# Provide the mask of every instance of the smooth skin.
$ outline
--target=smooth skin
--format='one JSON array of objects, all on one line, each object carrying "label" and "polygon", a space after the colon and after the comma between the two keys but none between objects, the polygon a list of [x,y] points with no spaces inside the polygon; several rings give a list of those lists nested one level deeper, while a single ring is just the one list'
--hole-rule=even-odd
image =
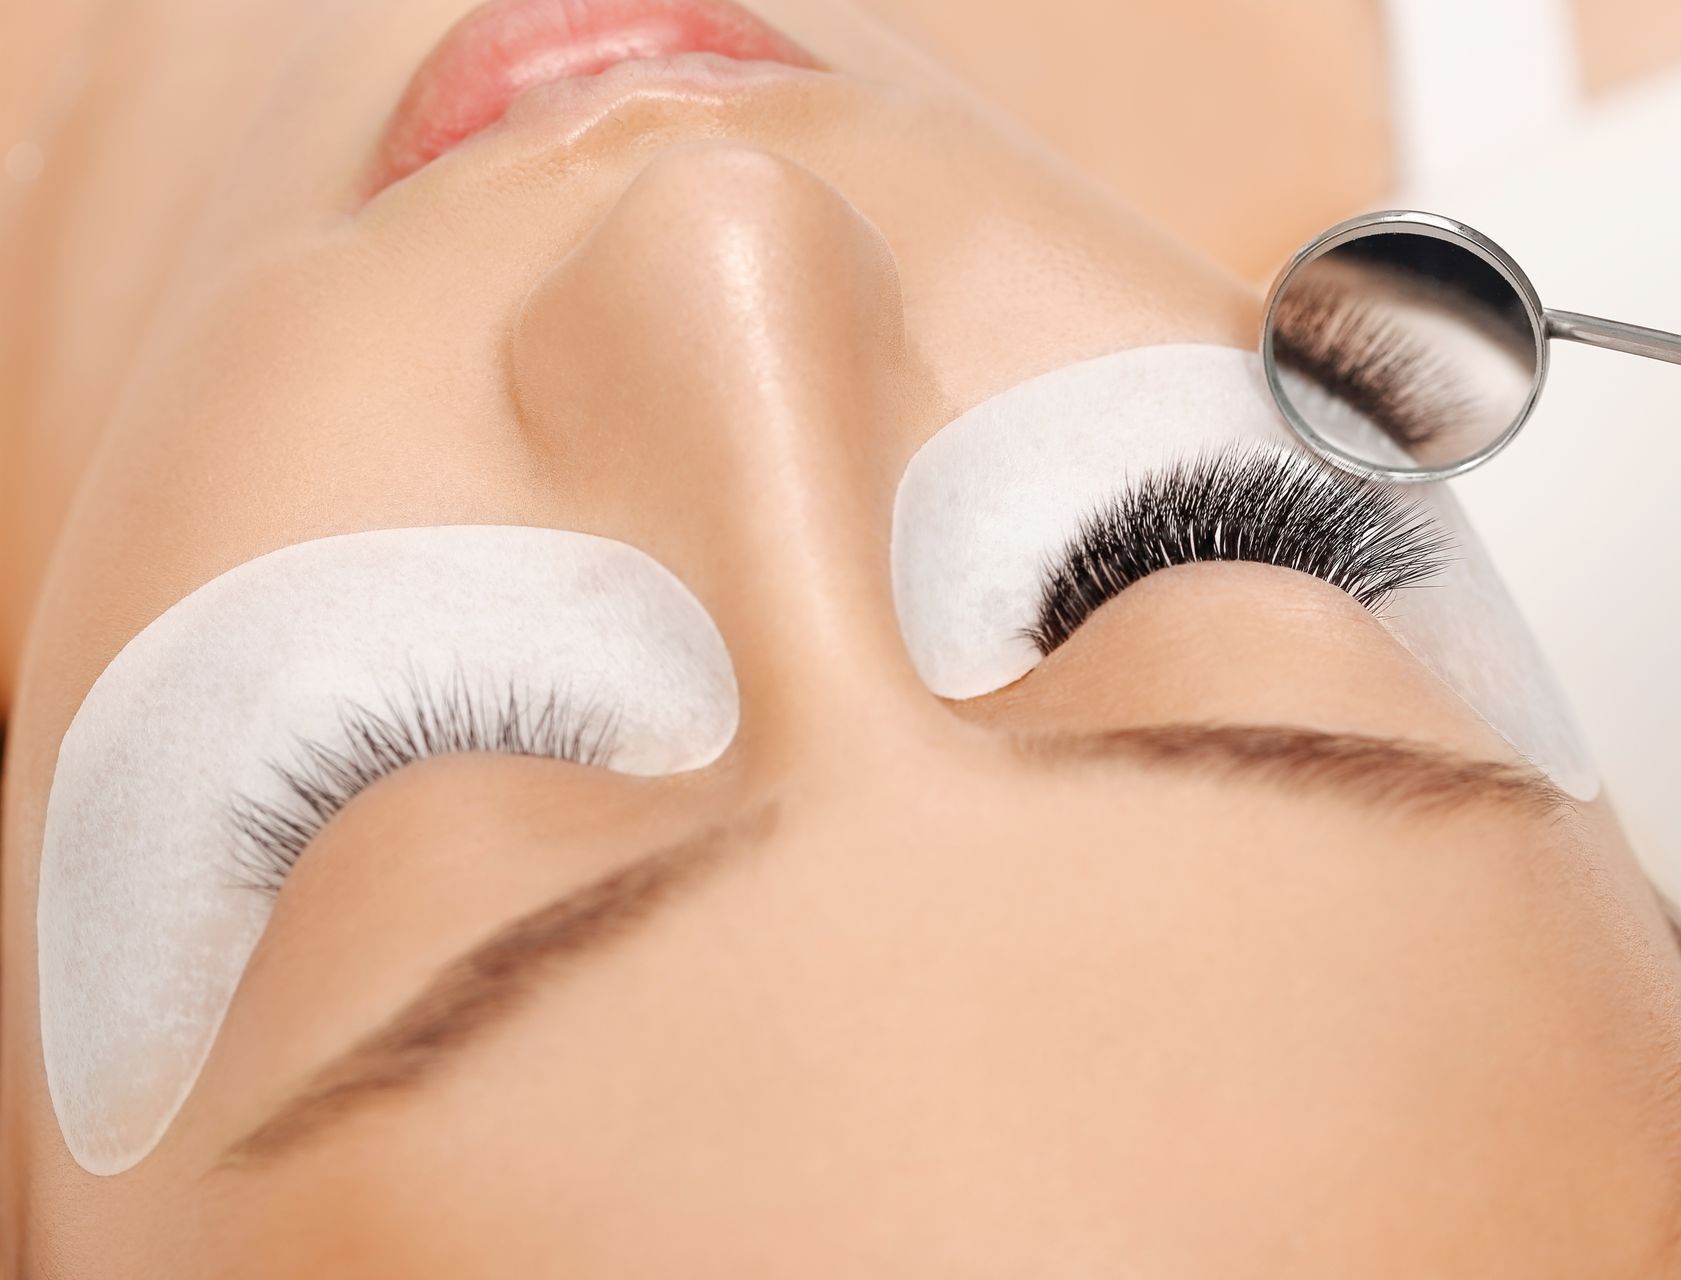
[{"label": "smooth skin", "polygon": [[[0,419],[20,426],[0,435],[0,485],[11,479],[0,514],[0,710],[9,703],[22,633],[64,513],[192,232],[206,190],[224,181],[262,188],[253,174],[228,175],[230,154],[272,172],[275,156],[244,153],[252,120],[227,104],[261,101],[251,90],[301,76],[309,91],[264,108],[291,119],[295,146],[314,130],[329,151],[367,140],[440,22],[431,6],[401,17],[387,4],[225,4],[212,0],[61,0],[0,10],[0,151],[17,140],[43,147],[47,167],[29,183],[0,181],[0,402]],[[1062,0],[1048,7],[1011,0],[837,0],[825,6],[783,1],[765,9],[771,19],[805,31],[831,57],[843,49],[917,83],[963,83],[980,91],[1128,206],[1246,280],[1263,283],[1298,246],[1327,225],[1382,201],[1394,176],[1381,4],[1372,0]],[[1584,89],[1597,97],[1681,64],[1681,9],[1667,0],[1573,0]],[[319,179],[319,160],[294,156],[301,182]],[[345,26],[324,55],[311,28]],[[303,61],[288,74],[286,49]]]},{"label": "smooth skin", "polygon": [[[1354,603],[1315,579],[1253,564],[1181,567],[1130,589],[1017,687],[960,707],[933,698],[909,666],[892,606],[886,551],[894,488],[910,454],[956,414],[1020,380],[1098,353],[1159,342],[1253,342],[1255,292],[1124,207],[844,6],[786,0],[760,9],[838,70],[714,92],[635,86],[581,130],[488,134],[347,215],[366,151],[406,75],[461,7],[420,3],[238,18],[241,40],[291,33],[248,113],[201,120],[207,196],[189,211],[132,202],[156,305],[68,312],[29,368],[42,405],[98,396],[65,365],[107,342],[115,401],[83,449],[22,416],[9,446],[48,487],[52,458],[80,452],[76,497],[35,598],[10,694],[3,819],[0,1272],[32,1277],[492,1276],[1649,1277],[1681,1274],[1681,956],[1604,801],[1557,812],[1493,803],[1402,810],[1301,781],[1101,759],[1049,763],[1038,745],[1053,735],[1179,722],[1306,725],[1509,762],[1507,749]],[[457,522],[553,525],[627,540],[674,570],[707,606],[731,649],[743,695],[741,735],[721,764],[686,778],[640,782],[551,762],[463,756],[413,767],[364,794],[327,828],[286,887],[198,1087],[159,1149],[128,1174],[93,1179],[68,1157],[44,1089],[35,998],[34,906],[41,827],[57,742],[95,676],[128,639],[195,586],[265,551],[336,532]],[[326,1062],[382,1025],[453,956],[511,919],[696,832],[724,832],[737,848],[691,893],[529,994],[492,1033],[442,1069],[262,1160],[225,1157]],[[88,152],[59,195],[96,220],[143,162],[117,146]],[[113,77],[88,144],[185,108]]]}]

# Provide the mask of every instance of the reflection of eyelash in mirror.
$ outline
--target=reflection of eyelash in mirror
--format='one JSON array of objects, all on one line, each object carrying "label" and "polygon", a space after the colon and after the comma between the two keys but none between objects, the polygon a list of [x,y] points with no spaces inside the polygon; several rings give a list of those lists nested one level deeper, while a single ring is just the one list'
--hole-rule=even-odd
[{"label": "reflection of eyelash in mirror", "polygon": [[495,689],[472,687],[459,669],[440,688],[411,673],[400,696],[386,695],[381,710],[347,701],[339,709],[337,745],[298,738],[292,761],[270,765],[286,797],[276,804],[239,795],[230,809],[238,865],[246,884],[269,893],[277,892],[309,843],[358,794],[407,765],[436,756],[480,752],[537,757],[597,766],[611,762],[616,719],[587,705],[579,706],[557,688],[536,696],[510,682]]},{"label": "reflection of eyelash in mirror", "polygon": [[1280,366],[1306,377],[1352,409],[1368,418],[1399,444],[1412,448],[1426,443],[1479,413],[1479,398],[1447,360],[1393,320],[1343,289],[1305,282],[1293,286],[1279,301],[1274,332],[1274,354]]},{"label": "reflection of eyelash in mirror", "polygon": [[1207,561],[1252,561],[1283,566],[1320,577],[1376,612],[1395,591],[1428,581],[1444,567],[1451,542],[1429,515],[1391,489],[1335,472],[1310,457],[1267,447],[1206,455],[1174,464],[1142,479],[1089,516],[1046,573],[1037,619],[1026,633],[1044,655],[1059,647],[1101,606],[1149,574],[1174,565]]}]

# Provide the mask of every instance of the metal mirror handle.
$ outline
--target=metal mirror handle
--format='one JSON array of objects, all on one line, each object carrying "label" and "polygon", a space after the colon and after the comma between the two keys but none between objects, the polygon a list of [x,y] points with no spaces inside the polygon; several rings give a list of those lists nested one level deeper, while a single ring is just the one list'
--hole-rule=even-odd
[{"label": "metal mirror handle", "polygon": [[1681,335],[1578,313],[1548,309],[1545,313],[1547,336],[1681,365]]}]

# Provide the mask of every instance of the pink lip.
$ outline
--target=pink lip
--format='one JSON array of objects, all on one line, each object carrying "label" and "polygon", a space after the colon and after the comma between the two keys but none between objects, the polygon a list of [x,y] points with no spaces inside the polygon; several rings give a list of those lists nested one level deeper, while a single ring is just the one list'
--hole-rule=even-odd
[{"label": "pink lip", "polygon": [[772,61],[810,69],[821,66],[814,57],[772,27],[729,0],[491,0],[462,18],[431,52],[410,81],[377,146],[364,193],[369,198],[501,119],[517,96],[534,86],[596,75],[624,62],[706,52],[742,61]]}]

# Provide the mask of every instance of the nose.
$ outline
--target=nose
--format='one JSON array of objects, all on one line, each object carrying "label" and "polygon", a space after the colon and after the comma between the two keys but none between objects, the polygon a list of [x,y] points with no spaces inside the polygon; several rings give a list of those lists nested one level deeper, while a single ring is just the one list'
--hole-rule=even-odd
[{"label": "nose", "polygon": [[626,541],[648,552],[682,578],[712,614],[733,655],[742,697],[740,750],[786,753],[842,725],[884,727],[887,718],[929,716],[939,708],[908,661],[892,605],[888,543],[895,483],[938,398],[907,346],[896,261],[879,232],[834,189],[791,161],[748,148],[709,142],[664,152],[635,179],[597,227],[535,284],[512,334],[511,378],[521,420],[575,527]]}]

